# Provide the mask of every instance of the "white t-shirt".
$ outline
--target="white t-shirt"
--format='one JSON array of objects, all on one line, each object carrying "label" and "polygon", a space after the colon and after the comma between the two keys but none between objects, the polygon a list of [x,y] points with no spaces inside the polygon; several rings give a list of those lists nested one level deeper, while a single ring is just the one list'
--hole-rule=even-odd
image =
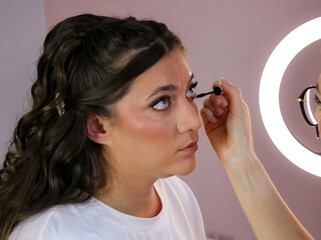
[{"label": "white t-shirt", "polygon": [[162,203],[162,210],[156,217],[150,218],[141,218],[128,215],[120,212],[114,209],[94,198],[85,203],[61,205],[53,207],[46,211],[29,218],[18,225],[10,235],[9,240],[114,240],[118,239],[125,240],[198,240],[206,240],[201,213],[197,202],[193,194],[187,185],[176,176],[158,180],[154,185]]}]

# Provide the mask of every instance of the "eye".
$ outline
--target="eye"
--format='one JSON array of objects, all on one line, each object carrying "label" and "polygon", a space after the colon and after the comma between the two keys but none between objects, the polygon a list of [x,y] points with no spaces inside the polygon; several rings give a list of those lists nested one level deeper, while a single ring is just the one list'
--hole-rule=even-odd
[{"label": "eye", "polygon": [[156,110],[164,110],[168,108],[170,106],[171,100],[169,96],[164,96],[159,99],[153,102],[150,106]]},{"label": "eye", "polygon": [[317,94],[315,94],[314,97],[315,103],[318,103],[316,104],[321,105],[321,102]]},{"label": "eye", "polygon": [[191,84],[189,88],[186,93],[186,97],[189,98],[195,98],[196,94],[194,90],[198,84],[198,82],[194,82],[196,83]]}]

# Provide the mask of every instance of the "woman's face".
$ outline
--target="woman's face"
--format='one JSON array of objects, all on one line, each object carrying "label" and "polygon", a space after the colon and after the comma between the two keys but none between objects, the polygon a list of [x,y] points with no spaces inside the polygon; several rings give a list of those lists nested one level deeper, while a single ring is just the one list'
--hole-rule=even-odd
[{"label": "woman's face", "polygon": [[[321,105],[319,105],[316,110],[315,113],[315,115],[319,125],[319,127],[318,127],[320,135],[321,135]],[[318,98],[321,102],[321,74],[317,83],[317,90]]]},{"label": "woman's face", "polygon": [[195,153],[197,149],[198,130],[201,126],[201,122],[194,99],[195,94],[193,90],[195,86],[195,81],[191,72],[187,64],[183,53],[179,50],[175,50],[163,58],[149,69],[136,78],[129,91],[120,101],[115,104],[116,120],[107,130],[109,140],[108,149],[108,158],[113,164],[117,173],[127,177],[136,179],[149,177],[154,180],[173,175],[184,175],[189,173],[196,167],[196,162]]},{"label": "woman's face", "polygon": [[[320,130],[321,124],[321,105],[318,105],[318,106],[315,111],[314,113],[316,118],[319,123],[319,131],[321,134]],[[317,86],[317,93],[319,101],[321,101],[321,77],[318,81]]]}]

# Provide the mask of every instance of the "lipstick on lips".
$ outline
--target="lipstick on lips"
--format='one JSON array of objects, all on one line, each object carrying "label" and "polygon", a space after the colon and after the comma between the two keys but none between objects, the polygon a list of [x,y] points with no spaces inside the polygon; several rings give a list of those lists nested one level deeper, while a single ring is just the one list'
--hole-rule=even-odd
[{"label": "lipstick on lips", "polygon": [[196,152],[198,149],[197,141],[194,142],[190,144],[184,148],[179,151],[182,151],[192,153]]}]

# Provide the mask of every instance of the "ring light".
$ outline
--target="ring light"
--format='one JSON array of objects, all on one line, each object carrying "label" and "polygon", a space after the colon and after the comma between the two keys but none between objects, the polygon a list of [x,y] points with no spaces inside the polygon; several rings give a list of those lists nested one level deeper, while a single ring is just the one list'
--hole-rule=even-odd
[{"label": "ring light", "polygon": [[310,44],[320,39],[321,39],[321,17],[319,17],[303,24],[288,34],[276,47],[269,58],[264,68],[261,79],[259,91],[259,100],[260,110],[264,125],[270,137],[281,153],[293,163],[302,169],[317,176],[321,177],[321,157],[304,147],[296,140],[288,129],[282,117],[279,102],[279,92],[282,79],[287,67],[295,56],[303,49]]}]

